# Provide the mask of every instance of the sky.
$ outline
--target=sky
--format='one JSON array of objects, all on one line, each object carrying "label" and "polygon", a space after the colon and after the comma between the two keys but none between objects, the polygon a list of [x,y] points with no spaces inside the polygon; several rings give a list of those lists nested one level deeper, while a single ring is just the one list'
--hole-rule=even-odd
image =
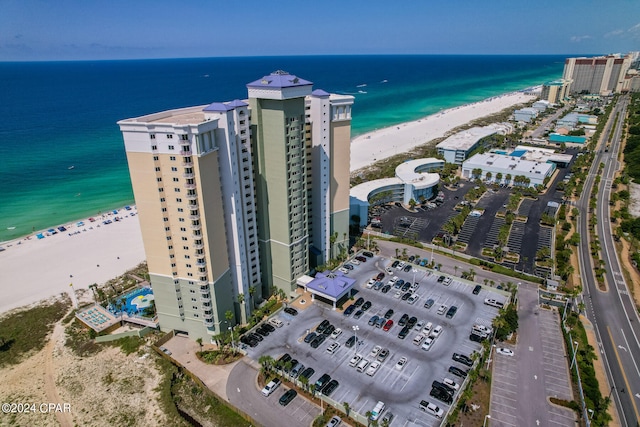
[{"label": "sky", "polygon": [[525,1],[511,0],[333,0],[261,1],[185,0],[181,1],[147,0],[0,0],[0,61],[93,60],[198,57],[309,55],[400,54],[592,54],[623,53],[640,49],[640,0],[548,0]]}]

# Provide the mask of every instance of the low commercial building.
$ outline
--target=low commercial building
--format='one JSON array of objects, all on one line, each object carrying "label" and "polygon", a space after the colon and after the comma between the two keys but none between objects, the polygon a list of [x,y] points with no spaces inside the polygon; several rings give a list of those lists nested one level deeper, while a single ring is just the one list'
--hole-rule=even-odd
[{"label": "low commercial building", "polygon": [[418,202],[430,199],[434,197],[440,178],[439,174],[435,172],[443,169],[445,161],[434,158],[427,158],[407,161],[399,165],[396,169],[396,176],[392,178],[384,178],[363,183],[350,189],[350,214],[352,218],[356,217],[360,218],[359,225],[362,227],[367,225],[368,211],[370,204],[393,202],[398,202],[408,205],[412,199]]},{"label": "low commercial building", "polygon": [[[544,185],[545,178],[551,176],[556,168],[556,164],[552,162],[542,162],[534,160],[526,160],[522,158],[526,152],[516,150],[510,155],[491,153],[476,154],[462,164],[462,177],[470,180],[478,178],[484,181],[488,181],[493,183],[520,186],[529,186]],[[526,180],[521,182],[515,178],[519,176],[526,178]]]},{"label": "low commercial building", "polygon": [[452,163],[460,165],[476,148],[481,147],[486,140],[486,138],[496,134],[505,135],[513,132],[513,127],[505,122],[482,127],[474,127],[457,133],[453,135],[436,145],[437,150],[439,155],[442,155],[447,163]]},{"label": "low commercial building", "polygon": [[514,111],[514,120],[521,123],[529,123],[535,119],[539,115],[539,110],[531,107],[520,109]]}]

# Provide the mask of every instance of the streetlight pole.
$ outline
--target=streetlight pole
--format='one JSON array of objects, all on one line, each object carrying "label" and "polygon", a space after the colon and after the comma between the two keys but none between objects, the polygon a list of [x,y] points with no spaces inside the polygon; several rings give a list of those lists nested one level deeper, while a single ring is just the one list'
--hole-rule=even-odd
[{"label": "streetlight pole", "polygon": [[570,370],[571,370],[576,360],[576,355],[579,344],[579,342],[575,341],[571,342],[574,344],[575,344],[575,349],[572,344],[573,355],[573,359],[572,362],[570,366]]},{"label": "streetlight pole", "polygon": [[359,330],[359,326],[358,325],[354,325],[352,328],[354,332],[355,336],[355,341],[354,351],[354,355],[357,354],[358,346],[359,344],[357,336],[357,331]]},{"label": "streetlight pole", "polygon": [[487,419],[491,419],[491,418],[490,414],[486,414],[488,415],[485,415],[483,425],[483,427],[486,427]]}]

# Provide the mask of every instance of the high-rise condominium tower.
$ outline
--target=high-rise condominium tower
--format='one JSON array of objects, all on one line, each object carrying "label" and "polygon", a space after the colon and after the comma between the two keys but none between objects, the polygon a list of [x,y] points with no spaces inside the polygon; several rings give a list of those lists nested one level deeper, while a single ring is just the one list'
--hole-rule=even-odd
[{"label": "high-rise condominium tower", "polygon": [[160,326],[164,330],[174,330],[207,340],[239,322],[245,322],[258,302],[280,289],[288,296],[296,287],[296,280],[314,265],[325,262],[348,246],[349,204],[349,151],[352,96],[330,95],[322,90],[312,91],[312,83],[280,71],[247,85],[249,93],[249,102],[235,101],[173,110],[120,121],[142,232]]}]

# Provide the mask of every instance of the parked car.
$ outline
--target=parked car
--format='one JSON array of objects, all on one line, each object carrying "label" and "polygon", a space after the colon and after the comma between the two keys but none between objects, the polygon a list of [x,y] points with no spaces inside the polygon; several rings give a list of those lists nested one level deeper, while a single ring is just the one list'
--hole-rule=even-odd
[{"label": "parked car", "polygon": [[478,295],[480,292],[482,288],[481,285],[476,285],[473,290],[472,292],[474,295]]},{"label": "parked car", "polygon": [[429,395],[447,404],[452,404],[453,400],[452,396],[443,390],[438,388],[432,388]]},{"label": "parked car", "polygon": [[407,299],[407,303],[411,305],[415,303],[418,299],[419,298],[417,294],[413,293],[415,294],[411,294],[409,298]]},{"label": "parked car", "polygon": [[336,339],[342,334],[342,329],[338,328],[337,328],[331,333],[330,338],[335,340]]},{"label": "parked car", "polygon": [[277,387],[279,387],[281,383],[281,380],[277,378],[273,378],[262,390],[262,394],[265,396],[268,396],[273,393]]},{"label": "parked car", "polygon": [[496,351],[496,353],[503,355],[510,356],[514,356],[514,352],[512,350],[505,348],[497,348]]},{"label": "parked car", "polygon": [[321,334],[317,336],[316,336],[310,344],[311,347],[314,348],[318,348],[325,340],[327,335]]},{"label": "parked car", "polygon": [[376,361],[373,362],[372,361],[366,371],[366,374],[370,376],[372,376],[376,373],[380,366],[380,362]]},{"label": "parked car", "polygon": [[430,336],[426,338],[421,347],[423,350],[428,351],[431,349],[435,340],[433,337]]},{"label": "parked car", "polygon": [[412,268],[413,267],[409,264],[407,264],[403,269],[404,272],[410,272]]},{"label": "parked car", "polygon": [[375,255],[372,252],[368,251],[364,251],[363,253],[362,251],[362,255],[366,256],[365,257],[371,258]]},{"label": "parked car", "polygon": [[398,323],[399,326],[405,326],[410,317],[406,313],[402,315]]},{"label": "parked car", "polygon": [[379,317],[377,315],[373,315],[368,322],[369,325],[372,326],[378,321]]},{"label": "parked car", "polygon": [[377,345],[373,347],[368,357],[375,358],[382,349],[382,347],[378,345]]},{"label": "parked car", "polygon": [[434,339],[439,337],[441,334],[443,330],[443,327],[440,325],[438,325],[434,327],[430,334]]},{"label": "parked car", "polygon": [[378,354],[376,357],[377,361],[382,362],[384,362],[390,353],[389,349],[387,348],[383,348]]},{"label": "parked car", "polygon": [[442,382],[442,383],[446,385],[455,391],[459,390],[460,385],[453,380],[445,377]]},{"label": "parked car", "polygon": [[379,272],[377,276],[376,275],[376,280],[380,281],[384,279],[385,275],[385,273],[383,272]]},{"label": "parked car", "polygon": [[417,319],[414,315],[407,320],[407,327],[410,329],[412,329],[415,325],[417,323]]},{"label": "parked car", "polygon": [[390,319],[393,316],[394,312],[394,310],[393,309],[389,309],[384,315],[385,320],[386,319]]},{"label": "parked car", "polygon": [[355,259],[363,263],[367,262],[367,258],[366,258],[362,256],[356,256]]},{"label": "parked car", "polygon": [[317,380],[315,384],[316,386],[316,390],[321,390],[331,379],[330,375],[325,373]]},{"label": "parked car", "polygon": [[461,377],[463,378],[467,376],[468,372],[465,370],[458,368],[454,366],[450,366],[448,370],[451,373],[459,377]]},{"label": "parked car", "polygon": [[399,265],[400,261],[396,260],[391,264],[392,269],[393,268],[395,268]]},{"label": "parked car", "polygon": [[333,416],[325,426],[326,427],[336,427],[340,425],[341,423],[341,418],[337,416]]},{"label": "parked car", "polygon": [[387,284],[382,287],[381,292],[386,294],[386,292],[387,294],[392,287],[391,286]]},{"label": "parked car", "polygon": [[433,305],[434,304],[434,300],[430,298],[425,302],[424,307],[425,308],[430,309]]},{"label": "parked car", "polygon": [[448,310],[446,314],[446,318],[452,319],[455,315],[457,311],[457,307],[455,306],[451,306]]},{"label": "parked car", "polygon": [[470,367],[473,366],[474,362],[471,358],[463,354],[455,353],[453,353],[452,359],[456,361],[466,365]]},{"label": "parked car", "polygon": [[293,389],[289,389],[279,400],[280,405],[285,406],[286,406],[297,396],[297,392]]},{"label": "parked car", "polygon": [[361,297],[357,299],[353,305],[356,307],[359,307],[364,304],[365,301],[364,298]]},{"label": "parked car", "polygon": [[354,304],[351,304],[345,309],[343,315],[345,316],[349,316],[353,313],[356,308]]},{"label": "parked car", "polygon": [[311,332],[305,336],[304,341],[305,343],[309,343],[313,341],[316,337],[318,335],[314,332]]},{"label": "parked car", "polygon": [[422,400],[419,406],[421,410],[434,416],[439,419],[443,418],[444,414],[444,410],[436,405],[432,403]]},{"label": "parked car", "polygon": [[334,379],[333,379],[322,389],[322,393],[326,396],[330,396],[335,390],[339,385],[338,381]]},{"label": "parked car", "polygon": [[356,339],[355,335],[353,335],[346,341],[345,346],[345,347],[350,348],[356,343]]},{"label": "parked car", "polygon": [[361,310],[363,311],[367,311],[370,307],[371,309],[372,303],[370,301],[367,301],[362,305]]},{"label": "parked car", "polygon": [[385,331],[385,332],[390,330],[394,323],[392,319],[389,319],[385,324],[383,327],[383,331]]},{"label": "parked car", "polygon": [[330,324],[330,322],[329,321],[325,319],[317,326],[316,331],[319,334],[323,333],[323,332]]},{"label": "parked car", "polygon": [[295,308],[291,307],[286,307],[284,310],[284,312],[293,316],[295,316],[299,313],[298,312]]},{"label": "parked car", "polygon": [[350,360],[349,365],[350,367],[354,367],[358,365],[358,363],[362,360],[362,356],[358,354],[355,354]]},{"label": "parked car", "polygon": [[403,328],[398,335],[398,338],[403,339],[405,339],[408,334],[410,330],[411,329],[407,326],[404,326]]},{"label": "parked car", "polygon": [[354,313],[354,318],[357,319],[359,319],[364,313],[364,311],[362,310],[357,310],[355,314]]},{"label": "parked car", "polygon": [[406,365],[408,361],[409,360],[405,357],[401,357],[396,364],[395,367],[396,370],[402,370]]},{"label": "parked car", "polygon": [[299,378],[305,377],[307,380],[311,378],[315,372],[315,371],[313,368],[309,367],[300,373]]}]

